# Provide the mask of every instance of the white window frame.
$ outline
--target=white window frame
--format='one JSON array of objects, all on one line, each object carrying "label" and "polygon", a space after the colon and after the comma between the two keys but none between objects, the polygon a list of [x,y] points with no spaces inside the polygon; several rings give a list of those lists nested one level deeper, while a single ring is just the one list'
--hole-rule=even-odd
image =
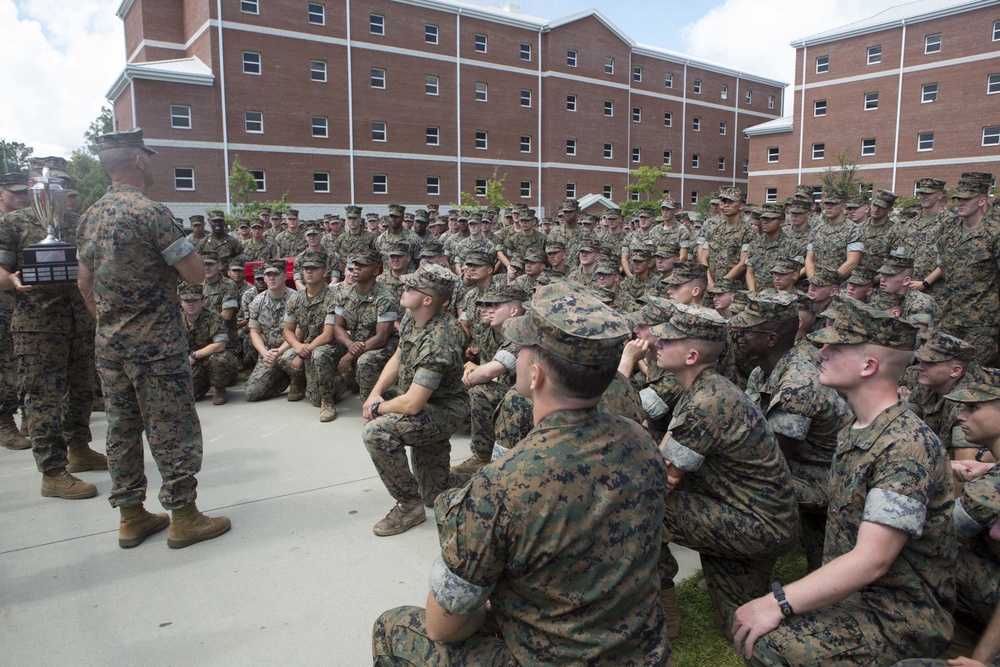
[{"label": "white window frame", "polygon": [[371,128],[371,138],[372,142],[378,142],[383,143],[387,141],[387,123],[384,121],[372,121]]},{"label": "white window frame", "polygon": [[480,150],[488,150],[488,131],[477,130],[475,133],[475,138],[474,143],[475,149]]},{"label": "white window frame", "polygon": [[745,175],[749,172],[749,159],[744,159],[743,164],[742,170]]},{"label": "white window frame", "polygon": [[439,76],[433,75],[425,75],[425,95],[432,96],[439,96],[440,82]]},{"label": "white window frame", "polygon": [[603,145],[603,155],[604,159],[613,159],[613,146],[614,146],[613,142],[605,142]]},{"label": "white window frame", "polygon": [[567,111],[573,112],[577,112],[577,95],[573,94],[567,94],[566,99],[566,107]]},{"label": "white window frame", "polygon": [[266,192],[266,170],[256,169],[249,169],[248,172],[253,179],[257,187],[257,192]]},{"label": "white window frame", "polygon": [[474,53],[488,53],[488,36],[480,33],[476,33],[474,39]]},{"label": "white window frame", "polygon": [[771,164],[780,162],[780,147],[767,147],[767,163]]},{"label": "white window frame", "polygon": [[828,104],[826,98],[821,100],[815,100],[813,105],[814,109],[814,117],[825,117],[827,113]]},{"label": "white window frame", "polygon": [[524,199],[531,199],[532,184],[530,180],[528,181],[520,181],[519,186],[520,197]]},{"label": "white window frame", "polygon": [[882,45],[875,45],[867,47],[867,59],[866,61],[867,65],[876,65],[881,63],[882,57]]},{"label": "white window frame", "polygon": [[330,172],[313,172],[313,193],[323,193],[327,194],[331,192]]},{"label": "white window frame", "polygon": [[923,104],[936,102],[939,94],[939,84],[935,82],[935,83],[922,84],[921,89],[921,103]]},{"label": "white window frame", "polygon": [[765,187],[765,203],[773,203],[777,202],[777,187]]},{"label": "white window frame", "polygon": [[672,112],[664,112],[664,126],[670,128],[668,127],[672,127]]},{"label": "white window frame", "polygon": [[672,89],[673,87],[673,73],[665,73],[664,82],[665,88]]},{"label": "white window frame", "polygon": [[745,104],[747,105],[751,105],[752,103],[753,94],[751,90],[747,90],[745,93]]},{"label": "white window frame", "polygon": [[244,74],[254,75],[258,76],[262,75],[262,60],[260,52],[246,51],[242,51],[242,65]]},{"label": "white window frame", "polygon": [[530,154],[532,149],[532,139],[531,135],[520,135],[519,142],[520,153],[526,153]]},{"label": "white window frame", "polygon": [[484,178],[478,178],[475,180],[474,191],[474,195],[477,197],[485,197],[487,189],[488,183],[488,179]]},{"label": "white window frame", "polygon": [[995,41],[1000,41],[1000,20],[996,20],[993,22],[992,41],[997,42]]},{"label": "white window frame", "polygon": [[942,49],[942,33],[939,32],[925,36],[924,49],[924,54],[927,55],[938,53],[940,53]]},{"label": "white window frame", "polygon": [[[174,167],[173,171],[174,183],[174,189],[177,191],[195,191],[195,175],[193,167]],[[182,181],[190,181],[190,187],[181,187],[178,183]],[[189,172],[189,174],[178,173],[184,171]]]},{"label": "white window frame", "polygon": [[[329,121],[328,117],[312,116],[311,119],[311,136],[314,138],[329,138]],[[317,134],[317,129],[322,129],[322,134]],[[322,121],[321,123],[317,123],[317,121]]]},{"label": "white window frame", "polygon": [[725,100],[729,99],[728,98],[728,85],[723,84],[720,88],[720,99]]},{"label": "white window frame", "polygon": [[696,205],[698,202],[699,197],[699,193],[696,189],[691,192],[691,196],[690,201],[691,205]]},{"label": "white window frame", "polygon": [[372,180],[373,194],[380,195],[388,195],[388,176],[385,174],[373,174]]},{"label": "white window frame", "polygon": [[631,157],[633,163],[641,163],[641,147],[633,147]]},{"label": "white window frame", "polygon": [[917,142],[917,152],[929,152],[933,150],[934,138],[934,132],[922,132],[918,133]]},{"label": "white window frame", "polygon": [[642,82],[642,67],[638,65],[633,66],[632,78],[633,82],[640,83]]},{"label": "white window frame", "polygon": [[828,73],[829,71],[830,58],[829,55],[825,55],[816,57],[815,62],[815,74],[821,74]]},{"label": "white window frame", "polygon": [[640,193],[636,192],[630,192],[629,195],[629,200],[632,201],[639,201],[640,199]]},{"label": "white window frame", "polygon": [[768,98],[768,102],[767,107],[769,110],[773,110],[775,106],[775,96],[773,95],[769,95]]},{"label": "white window frame", "polygon": [[327,82],[327,65],[326,61],[316,60],[310,60],[310,80],[313,82]]},{"label": "white window frame", "polygon": [[385,16],[380,14],[370,13],[369,20],[369,33],[373,35],[385,36],[386,32],[386,25]]},{"label": "white window frame", "polygon": [[693,153],[691,157],[691,168],[696,169],[700,168],[700,153]]},{"label": "white window frame", "polygon": [[692,119],[692,130],[696,132],[700,132],[701,120],[699,116],[693,116]]},{"label": "white window frame", "polygon": [[488,102],[488,84],[484,82],[475,82],[475,102]]},{"label": "white window frame", "polygon": [[672,151],[668,150],[663,151],[663,166],[671,166],[672,160]]},{"label": "white window frame", "polygon": [[438,25],[432,24],[425,24],[425,43],[428,44],[438,45],[440,42],[440,30]]},{"label": "white window frame", "polygon": [[309,24],[322,26],[325,25],[325,4],[313,2],[307,2],[307,19]]},{"label": "white window frame", "polygon": [[811,149],[811,156],[813,160],[820,160],[825,159],[825,142],[817,142],[812,144]]},{"label": "white window frame", "polygon": [[[374,89],[383,90],[387,88],[387,69],[372,67],[370,70],[370,80],[371,88]],[[376,85],[378,81],[382,85]]]},{"label": "white window frame", "polygon": [[532,91],[529,89],[520,89],[520,106],[523,108],[531,108],[532,104]]},{"label": "white window frame", "polygon": [[697,78],[693,80],[692,92],[695,94],[701,94],[702,90],[702,80]]},{"label": "white window frame", "polygon": [[718,162],[718,170],[721,171],[725,171],[726,169],[726,157],[724,156],[720,156]]},{"label": "white window frame", "polygon": [[863,138],[861,144],[861,156],[864,157],[876,155],[877,146],[877,142],[876,138]]},{"label": "white window frame", "polygon": [[532,58],[532,51],[531,44],[526,42],[520,42],[519,52],[520,60],[524,62],[531,62]]},{"label": "white window frame", "polygon": [[576,194],[577,188],[575,182],[566,182],[566,198],[572,198],[570,199],[576,198]]},{"label": "white window frame", "polygon": [[604,75],[613,75],[614,71],[615,59],[612,57],[605,57],[604,62]]},{"label": "white window frame", "polygon": [[577,139],[568,138],[566,141],[566,156],[577,156]]},{"label": "white window frame", "polygon": [[988,126],[983,128],[982,139],[981,145],[984,147],[993,146],[1000,146],[1000,125],[996,125],[994,126]]},{"label": "white window frame", "polygon": [[863,100],[863,110],[868,111],[877,110],[879,106],[879,94],[877,90],[873,92],[865,92]]},{"label": "white window frame", "polygon": [[440,127],[434,126],[425,126],[425,145],[430,146],[440,146]]},{"label": "white window frame", "polygon": [[440,196],[440,177],[436,176],[428,176],[426,179],[426,192],[427,196]]},{"label": "white window frame", "polygon": [[174,129],[191,130],[193,125],[192,120],[192,113],[190,105],[169,105],[170,117],[170,127]]},{"label": "white window frame", "polygon": [[567,49],[567,66],[575,68],[578,66],[578,54],[577,50],[571,49]]},{"label": "white window frame", "polygon": [[1000,73],[997,73],[988,75],[987,92],[988,95],[993,94],[1000,94]]},{"label": "white window frame", "polygon": [[641,107],[632,107],[632,123],[641,123],[642,111]]},{"label": "white window frame", "polygon": [[613,185],[609,184],[604,184],[602,191],[602,195],[609,200],[613,200]]},{"label": "white window frame", "polygon": [[242,13],[252,15],[259,15],[259,0],[240,0],[240,9]]},{"label": "white window frame", "polygon": [[[252,134],[264,134],[264,117],[263,112],[247,110],[244,114],[244,127],[245,133]],[[256,127],[258,129],[252,129],[252,127]],[[256,117],[253,116],[255,113]]]},{"label": "white window frame", "polygon": [[724,121],[720,121],[720,126],[719,131],[720,135],[726,135],[727,133],[728,126],[727,121],[723,120]]},{"label": "white window frame", "polygon": [[605,100],[604,105],[604,117],[614,117],[614,100]]}]

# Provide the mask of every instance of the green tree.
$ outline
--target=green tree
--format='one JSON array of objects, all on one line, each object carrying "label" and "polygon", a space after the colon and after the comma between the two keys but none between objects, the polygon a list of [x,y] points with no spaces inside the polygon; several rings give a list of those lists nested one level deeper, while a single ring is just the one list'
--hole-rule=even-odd
[{"label": "green tree", "polygon": [[699,215],[701,220],[705,220],[708,216],[710,208],[712,196],[710,193],[705,195],[701,195],[692,210]]},{"label": "green tree", "polygon": [[84,134],[84,138],[86,142],[86,151],[92,155],[97,156],[96,140],[98,136],[112,132],[114,127],[112,110],[108,107],[102,106],[99,116],[90,124],[88,129]]},{"label": "green tree", "polygon": [[0,150],[2,150],[2,165],[3,173],[16,172],[28,173],[28,164],[32,156],[34,149],[21,142],[10,142],[0,139]]},{"label": "green tree", "polygon": [[[255,179],[251,173],[240,161],[237,154],[230,169],[229,184],[230,199],[233,204],[233,213],[226,216],[227,222],[232,228],[240,219],[252,219],[257,217],[260,210],[265,207],[272,212],[283,213],[289,209],[288,192],[284,193],[278,201],[253,201],[253,196],[258,190]],[[224,205],[211,208],[224,208]]]},{"label": "green tree", "polygon": [[850,197],[860,194],[868,194],[873,184],[863,182],[857,177],[858,169],[854,156],[847,150],[836,155],[838,166],[829,168],[820,177],[823,184],[824,190],[839,189],[846,193]]},{"label": "green tree", "polygon": [[505,198],[504,189],[504,184],[507,174],[498,174],[498,169],[494,168],[493,175],[487,179],[484,194],[477,196],[464,191],[460,193],[461,202],[457,206],[470,212],[481,212],[491,205],[504,209],[512,204]]},{"label": "green tree", "polygon": [[96,158],[84,149],[79,149],[73,152],[68,162],[67,171],[72,178],[76,180],[78,195],[78,211],[84,211],[104,195],[111,182]]},{"label": "green tree", "polygon": [[662,188],[659,184],[660,180],[666,177],[671,172],[671,168],[658,166],[652,167],[644,165],[629,172],[629,183],[626,187],[626,191],[639,195],[639,200],[635,201],[630,198],[620,204],[623,216],[627,219],[644,203],[655,199],[658,203],[662,196]]}]

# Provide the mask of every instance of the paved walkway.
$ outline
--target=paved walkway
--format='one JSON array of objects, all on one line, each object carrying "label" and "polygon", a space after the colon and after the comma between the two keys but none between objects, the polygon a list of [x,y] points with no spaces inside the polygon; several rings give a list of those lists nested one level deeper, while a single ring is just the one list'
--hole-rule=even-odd
[{"label": "paved walkway", "polygon": [[[361,404],[355,395],[338,404],[338,420],[325,425],[318,422],[318,410],[306,402],[288,403],[282,397],[265,403],[245,404],[241,386],[231,389],[229,405],[214,407],[209,399],[197,403],[206,439],[203,470],[199,477],[199,508],[210,514],[226,514],[234,523],[229,535],[177,551],[166,547],[166,530],[131,551],[117,547],[118,514],[106,503],[111,481],[105,471],[78,473],[99,488],[98,498],[74,501],[41,498],[40,479],[29,451],[0,450],[0,640],[3,665],[151,666],[284,664],[370,666],[370,630],[379,612],[402,604],[425,604],[429,568],[439,546],[432,512],[428,509],[428,521],[400,536],[377,538],[370,529],[393,506],[361,442]],[[158,512],[159,475],[147,451],[146,470],[151,489],[146,508]],[[684,579],[699,566],[696,554],[674,546]],[[106,426],[103,412],[93,414],[94,448],[102,452]],[[453,460],[463,460],[469,453],[468,435],[453,438]]]}]

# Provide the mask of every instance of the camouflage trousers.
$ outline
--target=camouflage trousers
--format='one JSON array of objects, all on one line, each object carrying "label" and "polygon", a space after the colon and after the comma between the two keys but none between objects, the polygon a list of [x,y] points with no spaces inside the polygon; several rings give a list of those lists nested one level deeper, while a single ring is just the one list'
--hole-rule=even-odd
[{"label": "camouflage trousers", "polygon": [[236,382],[238,374],[238,362],[235,355],[232,351],[226,350],[221,353],[213,354],[209,358],[198,360],[192,368],[192,378],[193,388],[196,400],[205,396],[210,388],[218,390],[227,388]]},{"label": "camouflage trousers", "polygon": [[375,622],[372,635],[373,667],[507,667],[514,664],[504,641],[495,636],[480,632],[462,641],[446,643],[435,642],[428,638],[426,627],[426,612],[422,607],[404,606],[384,612]]},{"label": "camouflage trousers", "polygon": [[519,394],[516,389],[511,388],[505,393],[501,402],[496,411],[494,424],[495,436],[495,442],[505,449],[511,449],[526,436],[534,428],[533,413],[533,402]]},{"label": "camouflage trousers", "polygon": [[957,610],[974,618],[984,625],[988,624],[1000,601],[1000,570],[992,559],[976,554],[966,546],[959,546],[955,571]]},{"label": "camouflage trousers", "polygon": [[679,567],[668,546],[670,541],[700,553],[702,566],[718,629],[727,638],[732,638],[731,631],[735,610],[744,603],[769,593],[773,566],[778,557],[791,550],[798,536],[796,530],[787,536],[770,528],[757,518],[719,500],[701,494],[674,490],[666,498],[663,541],[659,563],[662,589],[672,588]]},{"label": "camouflage trousers", "polygon": [[813,572],[822,565],[822,561],[826,529],[827,509],[829,502],[829,466],[812,465],[790,460],[788,464],[791,471],[794,491],[799,511],[800,539],[806,555],[808,570]]},{"label": "camouflage trousers", "polygon": [[161,359],[140,363],[124,360],[112,360],[98,357],[98,368],[103,385],[108,428],[107,451],[112,488],[109,500],[113,507],[137,505],[145,500],[147,483],[144,470],[142,437],[144,430],[152,455],[163,478],[158,501],[169,511],[195,502],[197,485],[196,474],[201,470],[203,444],[201,426],[195,407],[190,365],[185,353]]},{"label": "camouflage trousers", "polygon": [[66,330],[60,333],[16,332],[13,337],[26,409],[28,431],[37,468],[41,473],[67,466],[67,448],[89,444],[92,438],[89,424],[93,403],[94,330],[92,320],[81,315],[75,322],[66,322]]},{"label": "camouflage trousers", "polygon": [[[20,403],[17,381],[17,360],[12,336],[10,328],[12,312],[12,304],[2,303],[0,307],[0,417],[16,412]],[[12,295],[6,293],[0,296],[0,300],[9,299]]]},{"label": "camouflage trousers", "polygon": [[259,354],[253,344],[250,336],[247,332],[241,339],[242,351],[242,369],[253,369],[259,360]]},{"label": "camouflage trousers", "polygon": [[492,381],[471,387],[469,391],[470,397],[471,445],[472,454],[481,459],[490,460],[494,443],[497,439],[494,423],[494,419],[506,393],[510,390],[509,386],[503,383]]},{"label": "camouflage trousers", "polygon": [[346,390],[346,386],[340,376],[337,366],[345,351],[341,345],[335,343],[331,345],[322,345],[314,349],[309,359],[305,360],[304,368],[297,371],[292,368],[292,363],[296,357],[295,349],[288,349],[279,359],[278,364],[280,368],[294,380],[304,376],[306,383],[306,397],[314,406],[319,407],[323,398],[330,397],[337,401]]},{"label": "camouflage trousers", "polygon": [[360,389],[360,396],[363,404],[367,400],[384,367],[395,352],[397,346],[394,342],[380,349],[368,351],[359,356],[353,363],[353,370],[355,379]]},{"label": "camouflage trousers", "polygon": [[258,354],[256,363],[245,384],[245,401],[252,402],[267,400],[278,396],[290,386],[290,375],[281,368],[277,360],[270,369],[266,367],[263,359]]}]

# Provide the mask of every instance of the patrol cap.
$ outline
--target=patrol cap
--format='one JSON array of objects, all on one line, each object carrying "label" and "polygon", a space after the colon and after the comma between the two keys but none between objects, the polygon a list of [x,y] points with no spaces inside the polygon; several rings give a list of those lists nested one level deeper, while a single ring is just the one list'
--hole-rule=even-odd
[{"label": "patrol cap", "polygon": [[496,253],[492,250],[485,246],[476,246],[465,253],[464,259],[464,263],[468,265],[479,266],[492,266],[496,264]]},{"label": "patrol cap", "polygon": [[423,243],[418,254],[420,259],[427,258],[437,257],[444,254],[443,246],[440,242],[427,240]]},{"label": "patrol cap", "polygon": [[653,257],[670,258],[679,256],[679,251],[675,244],[660,244],[662,245],[657,245],[652,255]]},{"label": "patrol cap", "polygon": [[917,327],[908,322],[853,299],[845,299],[841,305],[841,312],[835,320],[833,326],[826,327],[808,335],[808,339],[814,343],[840,345],[872,344],[893,349],[911,351],[916,347]]},{"label": "patrol cap", "polygon": [[644,261],[651,259],[653,248],[650,244],[642,244],[630,246],[629,250],[630,260]]},{"label": "patrol cap", "polygon": [[879,189],[872,201],[873,205],[883,208],[892,208],[895,202],[898,198],[898,195],[887,190]]},{"label": "patrol cap", "polygon": [[722,277],[715,281],[713,287],[707,290],[707,294],[721,294],[740,290],[743,286],[737,281],[733,279]]},{"label": "patrol cap", "polygon": [[720,189],[719,193],[719,199],[723,201],[727,200],[732,201],[745,202],[745,193],[740,188],[734,187],[728,187]]},{"label": "patrol cap", "polygon": [[642,308],[632,314],[632,319],[635,324],[647,326],[654,326],[662,324],[668,321],[672,316],[674,312],[674,302],[668,299],[656,296],[647,295],[643,298],[645,302]]},{"label": "patrol cap", "polygon": [[62,179],[67,178],[67,159],[57,156],[50,156],[46,157],[32,157],[29,162],[29,176],[33,178],[42,177],[44,168],[48,167],[50,171],[50,176]]},{"label": "patrol cap", "polygon": [[481,213],[471,213],[468,217],[468,222],[470,225],[475,224],[482,224],[483,220]]},{"label": "patrol cap", "polygon": [[675,210],[679,208],[678,203],[670,197],[666,197],[661,200],[660,205],[660,209],[666,209]]},{"label": "patrol cap", "polygon": [[746,294],[746,306],[744,310],[728,320],[732,327],[747,328],[771,322],[776,322],[791,319],[798,317],[798,298],[793,294],[771,290]]},{"label": "patrol cap", "polygon": [[464,209],[461,209],[457,215],[457,220],[461,221],[464,220],[468,221],[469,217],[469,212]]},{"label": "patrol cap", "polygon": [[364,266],[377,265],[382,265],[382,259],[380,254],[374,250],[365,248],[359,251],[350,256],[347,262],[347,265],[360,265]]},{"label": "patrol cap", "polygon": [[299,263],[300,268],[327,268],[327,256],[323,253],[312,251],[306,251],[302,253]]},{"label": "patrol cap", "polygon": [[279,273],[283,275],[287,273],[287,264],[285,259],[270,259],[263,262],[262,267],[262,274],[265,275],[269,273]]},{"label": "patrol cap", "polygon": [[540,250],[535,249],[531,249],[525,252],[521,258],[525,262],[544,262],[546,261],[544,253]]},{"label": "patrol cap", "polygon": [[192,225],[205,225],[205,215],[198,215],[194,215],[190,216],[189,220],[191,221]]},{"label": "patrol cap", "polygon": [[617,218],[621,217],[621,213],[622,213],[620,208],[608,208],[602,213],[603,217],[612,218]]},{"label": "patrol cap", "polygon": [[362,215],[362,208],[358,206],[354,205],[350,205],[345,208],[345,218],[360,218]]},{"label": "patrol cap", "polygon": [[[901,308],[905,295],[892,292],[886,290],[876,289],[868,298],[867,303],[880,310],[887,311],[896,308]],[[908,318],[912,322],[912,318]]]},{"label": "patrol cap", "polygon": [[242,229],[245,228],[249,228],[250,226],[250,221],[248,220],[242,219],[238,221],[238,228]]},{"label": "patrol cap", "polygon": [[810,313],[815,313],[815,303],[809,297],[807,293],[801,292],[796,290],[789,293],[796,299],[796,306],[799,311],[806,311]]},{"label": "patrol cap", "polygon": [[847,282],[856,285],[869,285],[875,283],[877,278],[875,271],[871,269],[859,266],[855,266]]},{"label": "patrol cap", "polygon": [[717,342],[725,341],[729,334],[729,327],[727,321],[715,310],[692,304],[684,304],[676,303],[674,307],[674,313],[668,322],[661,324],[650,329],[650,334],[664,340],[695,339]]},{"label": "patrol cap", "polygon": [[19,192],[27,190],[29,179],[27,175],[19,172],[8,172],[0,176],[0,189],[4,189],[13,192]]},{"label": "patrol cap", "polygon": [[[608,288],[598,285],[592,285],[589,289],[591,294],[606,306],[611,307],[613,304],[616,297],[615,293]],[[626,320],[630,322],[628,315],[625,315]]]},{"label": "patrol cap", "polygon": [[833,297],[826,309],[820,312],[818,316],[822,318],[835,320],[843,315],[843,304],[847,297],[838,294]]},{"label": "patrol cap", "polygon": [[413,213],[407,212],[408,213],[404,213],[403,218],[404,216],[404,221],[413,221],[415,217]]},{"label": "patrol cap", "polygon": [[955,199],[967,199],[986,194],[988,194],[992,183],[993,175],[985,172],[964,172],[961,176],[955,193],[952,198]]},{"label": "patrol cap", "polygon": [[374,212],[370,212],[365,215],[367,221],[368,220],[377,220],[379,219],[379,215]]},{"label": "patrol cap", "polygon": [[432,212],[436,214],[439,210],[439,204],[434,203],[430,203],[426,205],[426,208],[429,213]]},{"label": "patrol cap", "polygon": [[139,127],[132,130],[114,132],[98,136],[95,140],[95,145],[98,151],[110,150],[121,148],[138,148],[143,150],[150,155],[155,155],[156,151],[148,147],[143,140],[143,132]]},{"label": "patrol cap", "polygon": [[213,251],[203,251],[199,253],[204,263],[217,263],[220,261],[217,253]]},{"label": "patrol cap", "polygon": [[181,283],[178,287],[178,295],[180,300],[184,301],[204,299],[204,290],[202,284]]},{"label": "patrol cap", "polygon": [[804,266],[804,258],[801,256],[796,256],[792,258],[779,258],[771,268],[771,273],[786,274],[801,270]]},{"label": "patrol cap", "polygon": [[405,285],[417,289],[429,289],[443,295],[449,295],[459,279],[457,275],[437,264],[426,262],[422,262],[420,266],[416,272],[403,275],[399,280]]},{"label": "patrol cap", "polygon": [[663,281],[669,285],[679,285],[701,278],[707,279],[707,266],[701,264],[690,262],[676,262],[672,273]]},{"label": "patrol cap", "polygon": [[386,245],[386,253],[388,257],[409,255],[412,251],[409,244],[401,242],[394,242]]},{"label": "patrol cap", "polygon": [[976,347],[956,337],[939,330],[929,330],[923,335],[924,343],[915,353],[915,357],[920,361],[931,363],[953,360],[969,363],[975,360],[977,352]]},{"label": "patrol cap", "polygon": [[580,236],[579,250],[582,252],[598,252],[601,247],[600,243],[592,233],[586,232]]},{"label": "patrol cap", "polygon": [[524,262],[522,257],[513,256],[509,258],[509,265],[513,267],[519,271],[524,271]]},{"label": "patrol cap", "polygon": [[510,283],[502,284],[492,283],[485,291],[482,295],[477,298],[477,303],[482,305],[499,304],[515,301],[523,303],[531,298],[529,294],[524,290],[514,286]]},{"label": "patrol cap", "polygon": [[269,216],[271,212],[271,209],[267,207],[263,207],[259,209],[258,210],[258,214],[261,214]]},{"label": "patrol cap", "polygon": [[846,201],[847,197],[846,193],[841,188],[831,188],[824,192],[823,199],[822,198],[823,203],[842,203]]},{"label": "patrol cap", "polygon": [[559,252],[562,251],[566,251],[566,246],[563,242],[556,240],[547,240],[545,247],[546,254]]},{"label": "patrol cap", "polygon": [[269,215],[269,219],[272,220],[279,220],[283,217],[282,216],[281,212],[277,211],[272,211]]},{"label": "patrol cap", "polygon": [[221,219],[221,220],[225,220],[225,213],[220,210],[210,210],[207,215],[209,222]]},{"label": "patrol cap", "polygon": [[448,222],[445,218],[441,217],[437,217],[432,220],[430,220],[428,225],[429,227],[440,226],[447,226]]},{"label": "patrol cap", "polygon": [[456,217],[459,215],[459,211],[456,209],[450,209],[447,211],[447,215],[449,218]]},{"label": "patrol cap", "polygon": [[793,199],[792,203],[789,206],[788,212],[793,213],[807,213],[811,211],[811,200],[809,201],[798,199]]},{"label": "patrol cap", "polygon": [[943,192],[945,189],[946,183],[945,181],[931,178],[922,178],[917,181],[916,186],[916,194],[930,194],[938,192]]},{"label": "patrol cap", "polygon": [[846,204],[846,209],[856,209],[861,207],[869,203],[868,199],[865,195],[858,194],[847,199]]},{"label": "patrol cap", "polygon": [[784,219],[785,215],[784,204],[780,203],[766,203],[761,208],[761,218],[766,219]]},{"label": "patrol cap", "polygon": [[629,335],[629,327],[624,317],[607,306],[596,297],[576,288],[569,283],[561,281],[537,288],[524,316],[508,319],[503,326],[503,335],[519,346],[536,346],[564,360],[583,365],[594,365],[615,362],[621,357],[622,345]]},{"label": "patrol cap", "polygon": [[304,232],[306,235],[313,234],[322,234],[322,226],[319,222],[311,221],[303,225]]},{"label": "patrol cap", "polygon": [[413,218],[415,222],[428,222],[428,211],[424,209],[417,209],[414,214]]},{"label": "patrol cap", "polygon": [[228,268],[232,269],[241,270],[241,271],[245,269],[245,265],[248,261],[245,255],[241,254],[229,259],[228,264]]},{"label": "patrol cap", "polygon": [[560,212],[571,212],[579,210],[579,200],[572,198],[566,198],[562,203],[560,207]]},{"label": "patrol cap", "polygon": [[[977,367],[970,369],[951,391],[944,398],[951,401],[962,403],[974,403],[987,402],[1000,399],[1000,369]],[[993,494],[995,498],[993,507],[1000,509],[1000,490],[995,484]],[[967,492],[973,485],[968,485],[964,488]]]},{"label": "patrol cap", "polygon": [[796,184],[794,191],[794,197],[796,198],[803,199],[809,202],[814,201],[814,188],[815,187],[803,184]]},{"label": "patrol cap", "polygon": [[647,206],[643,205],[645,206],[640,207],[636,212],[639,217],[648,217],[652,218],[656,216],[656,214],[652,206]]},{"label": "patrol cap", "polygon": [[762,207],[755,204],[746,204],[745,210],[755,221],[761,219]]},{"label": "patrol cap", "polygon": [[878,268],[877,273],[887,275],[896,275],[906,270],[914,268],[914,260],[906,251],[902,246],[893,250],[885,259],[881,267]]},{"label": "patrol cap", "polygon": [[250,225],[251,229],[256,228],[261,228],[265,227],[263,221],[258,218],[250,222]]},{"label": "patrol cap", "polygon": [[602,259],[598,261],[595,271],[598,274],[611,275],[620,274],[620,267],[611,261]]},{"label": "patrol cap", "polygon": [[842,277],[836,269],[825,267],[816,267],[813,276],[809,277],[808,282],[819,287],[835,285],[839,286],[843,280]]}]

